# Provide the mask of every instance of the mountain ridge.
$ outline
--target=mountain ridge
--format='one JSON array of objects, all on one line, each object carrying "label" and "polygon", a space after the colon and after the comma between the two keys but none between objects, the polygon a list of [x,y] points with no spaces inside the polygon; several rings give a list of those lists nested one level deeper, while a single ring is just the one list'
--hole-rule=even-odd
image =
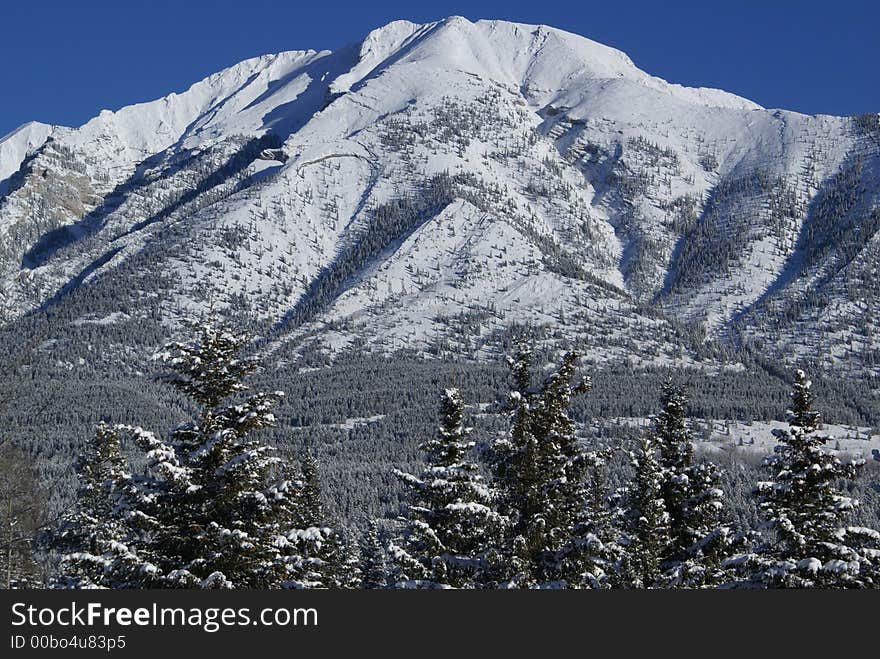
[{"label": "mountain ridge", "polygon": [[[805,360],[867,376],[878,373],[880,350],[874,327],[880,195],[877,115],[847,118],[768,109],[725,91],[673,85],[642,71],[623,52],[551,27],[453,17],[424,25],[398,20],[370,32],[363,40],[334,51],[291,51],[251,58],[157,100],[104,112],[77,129],[28,124],[0,140],[0,236],[0,310],[7,324],[51,308],[75,290],[104,287],[102,318],[112,318],[123,307],[166,328],[209,310],[246,319],[275,345],[311,345],[330,354],[353,348],[391,352],[403,349],[470,358],[488,358],[511,327],[525,324],[543,327],[558,340],[581,343],[592,362],[740,368],[736,352],[747,347],[797,364]],[[131,274],[126,263],[145,262],[150,272]],[[706,337],[731,353],[699,347]]]}]

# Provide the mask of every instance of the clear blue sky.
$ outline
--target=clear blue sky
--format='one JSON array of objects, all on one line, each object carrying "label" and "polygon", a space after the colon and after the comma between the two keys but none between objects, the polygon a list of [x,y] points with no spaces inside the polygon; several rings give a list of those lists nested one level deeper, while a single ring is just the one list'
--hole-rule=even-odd
[{"label": "clear blue sky", "polygon": [[471,18],[494,18],[552,25],[625,50],[642,69],[676,83],[724,88],[769,107],[781,107],[809,113],[852,114],[880,110],[879,40],[880,2],[865,0],[741,0],[719,3],[708,0],[540,1],[504,0],[319,1],[217,0],[75,0],[0,0],[0,135],[29,120],[79,126],[103,108],[113,109],[180,91],[207,75],[251,56],[290,49],[332,49],[359,39],[371,29],[399,17],[424,22],[455,14]]}]

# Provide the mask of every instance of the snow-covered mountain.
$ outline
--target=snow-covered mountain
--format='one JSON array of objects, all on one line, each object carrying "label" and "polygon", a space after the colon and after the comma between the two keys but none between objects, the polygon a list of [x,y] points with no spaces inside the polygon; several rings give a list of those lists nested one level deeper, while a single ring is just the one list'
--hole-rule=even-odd
[{"label": "snow-covered mountain", "polygon": [[880,303],[880,114],[851,117],[813,116],[766,108],[724,91],[673,85],[639,70],[624,53],[555,28],[453,17],[424,26],[400,20],[373,31],[362,42],[334,51],[291,51],[247,60],[162,99],[102,113],[77,129],[30,123],[0,140],[0,313],[6,324],[68,304],[73,310],[53,321],[69,328],[111,327],[120,347],[150,324],[166,327],[208,310],[250,319],[271,346],[296,345],[332,353],[351,348],[486,357],[510,327],[525,323],[547,326],[547,340],[576,340],[594,362],[703,364],[712,369],[733,358],[705,347],[704,340],[793,362],[814,358],[821,366],[863,375],[880,370],[880,343],[873,314]]}]

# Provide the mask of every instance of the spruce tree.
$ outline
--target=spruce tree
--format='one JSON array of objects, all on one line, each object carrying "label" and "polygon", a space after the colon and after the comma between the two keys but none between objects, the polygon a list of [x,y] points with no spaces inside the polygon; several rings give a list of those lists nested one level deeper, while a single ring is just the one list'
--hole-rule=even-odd
[{"label": "spruce tree", "polygon": [[487,553],[504,523],[503,518],[493,509],[495,494],[479,474],[479,468],[470,457],[475,443],[468,438],[471,430],[463,425],[464,404],[458,389],[446,389],[441,396],[440,427],[436,436],[420,447],[426,454],[426,466],[419,476],[398,471],[394,472],[411,488],[412,497],[403,537],[391,547],[398,586],[428,588],[475,588],[485,584]]},{"label": "spruce tree", "polygon": [[607,448],[593,451],[587,454],[590,463],[583,519],[579,523],[576,533],[575,547],[577,551],[571,558],[580,562],[577,583],[593,588],[611,588],[618,585],[618,575],[623,549],[619,543],[620,538],[619,519],[621,512],[608,488],[608,466],[612,456],[612,450]]},{"label": "spruce tree", "polygon": [[129,547],[138,536],[137,529],[127,524],[121,510],[126,508],[126,498],[133,493],[120,448],[120,430],[101,422],[77,463],[77,470],[80,480],[76,508],[62,518],[61,523],[43,539],[48,549],[62,553],[58,573],[53,579],[53,586],[63,588],[106,588],[149,587],[158,585],[159,572],[158,567]]},{"label": "spruce tree", "polygon": [[723,568],[724,563],[745,540],[745,536],[736,533],[725,522],[724,494],[719,487],[720,477],[717,466],[708,462],[695,462],[692,436],[686,421],[687,398],[683,389],[668,380],[661,387],[661,411],[654,421],[653,440],[659,450],[662,471],[661,491],[665,509],[669,516],[670,549],[662,560],[668,585],[680,587],[703,587],[715,585],[728,580],[730,576]]},{"label": "spruce tree", "polygon": [[303,528],[295,528],[285,533],[280,545],[282,549],[282,561],[286,574],[280,586],[290,589],[336,589],[348,587],[349,580],[339,567],[346,559],[345,548],[337,532],[332,527],[320,525]]},{"label": "spruce tree", "polygon": [[299,505],[300,525],[306,527],[319,525],[324,518],[323,508],[321,500],[321,488],[317,462],[312,454],[311,450],[307,450],[302,466],[302,482]]},{"label": "spruce tree", "polygon": [[685,414],[686,400],[683,390],[675,386],[671,380],[667,380],[661,387],[661,403],[662,409],[654,421],[653,441],[659,450],[660,462],[663,472],[661,486],[661,490],[666,510],[669,515],[669,529],[673,546],[682,551],[696,540],[694,531],[688,523],[687,512],[691,491],[688,472],[691,468],[693,459],[693,449],[691,435],[686,423]]},{"label": "spruce tree", "polygon": [[492,469],[502,495],[503,512],[511,521],[501,549],[506,570],[501,583],[507,587],[577,587],[594,584],[597,571],[594,559],[603,553],[596,535],[591,533],[586,506],[594,457],[583,448],[575,433],[568,411],[572,398],[590,390],[589,378],[575,383],[578,357],[574,351],[567,354],[556,372],[547,377],[537,392],[531,389],[531,352],[523,345],[515,358],[509,359],[515,386],[507,398],[511,428],[509,433],[493,442],[491,453]]},{"label": "spruce tree", "polygon": [[384,589],[388,587],[388,569],[385,549],[380,539],[378,526],[375,520],[371,520],[361,539],[360,550],[361,588],[367,590]]},{"label": "spruce tree", "polygon": [[339,553],[340,559],[335,563],[336,568],[333,572],[334,585],[332,587],[340,589],[362,589],[363,573],[361,562],[360,544],[353,538],[354,532],[351,528],[342,533],[338,534],[342,548]]},{"label": "spruce tree", "polygon": [[620,586],[635,588],[653,588],[662,586],[664,579],[662,564],[671,547],[670,520],[663,496],[663,470],[657,458],[657,449],[651,438],[643,437],[632,456],[634,471],[633,485],[627,492],[627,534],[625,552],[621,564]]},{"label": "spruce tree", "polygon": [[271,476],[279,462],[272,449],[252,437],[252,432],[275,424],[272,409],[282,392],[251,394],[239,403],[230,398],[247,390],[243,379],[257,368],[257,361],[238,357],[248,342],[246,337],[205,326],[197,343],[174,343],[166,346],[164,357],[174,373],[170,383],[200,406],[198,419],[175,429],[167,445],[148,433],[132,432],[135,440],[153,461],[147,478],[141,483],[145,497],[141,510],[149,519],[151,548],[162,565],[165,584],[178,587],[265,587],[278,581],[276,536],[289,525],[294,512],[292,483],[286,479],[272,483]]},{"label": "spruce tree", "polygon": [[[316,481],[307,488],[288,475],[273,450],[253,437],[253,432],[274,424],[273,407],[282,392],[247,394],[243,379],[257,367],[256,360],[239,358],[248,338],[205,325],[194,343],[170,343],[162,354],[173,372],[170,382],[199,406],[198,418],[173,430],[167,441],[142,428],[122,425],[99,428],[93,448],[85,462],[79,516],[60,535],[73,541],[62,565],[83,585],[90,583],[112,587],[257,588],[324,586],[324,578],[312,579],[317,564],[321,578],[328,572],[326,554],[338,543],[332,531],[311,518],[321,510],[313,506]],[[143,473],[129,474],[119,456],[119,439],[126,435],[147,459]],[[308,518],[310,526],[299,529]]]},{"label": "spruce tree", "polygon": [[872,529],[843,525],[859,502],[840,491],[839,482],[854,478],[861,462],[844,464],[824,447],[831,437],[819,434],[820,414],[812,408],[814,401],[810,382],[802,370],[795,373],[791,408],[788,412],[789,428],[773,430],[778,441],[774,455],[767,458],[764,463],[773,475],[773,480],[759,483],[756,490],[766,529],[772,534],[761,551],[741,563],[757,569],[750,576],[751,584],[764,587],[874,588],[879,585],[880,533]]},{"label": "spruce tree", "polygon": [[302,462],[300,479],[296,481],[294,490],[295,494],[291,528],[279,542],[284,551],[283,561],[287,574],[282,586],[294,589],[316,588],[341,589],[357,587],[359,577],[357,567],[351,560],[349,544],[340,532],[327,524],[321,497],[321,487],[318,464],[311,451],[307,450]]}]

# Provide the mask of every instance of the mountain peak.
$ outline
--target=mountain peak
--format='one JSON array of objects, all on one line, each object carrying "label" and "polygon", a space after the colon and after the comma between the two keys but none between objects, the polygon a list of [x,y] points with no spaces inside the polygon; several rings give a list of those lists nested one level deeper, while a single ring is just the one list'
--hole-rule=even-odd
[{"label": "mountain peak", "polygon": [[718,89],[687,87],[667,82],[640,70],[626,53],[579,35],[549,26],[483,19],[473,22],[461,16],[451,16],[432,23],[418,24],[407,21],[394,21],[370,32],[361,44],[359,62],[333,86],[343,92],[363,75],[394,64],[413,64],[419,62],[436,70],[454,68],[525,89],[549,89],[577,94],[579,88],[597,80],[624,80],[664,94],[691,105],[738,109],[761,109],[758,104]]},{"label": "mountain peak", "polygon": [[31,121],[22,125],[0,138],[0,195],[5,193],[7,186],[7,179],[17,171],[22,161],[32,150],[41,146],[55,129],[54,126],[35,121]]},{"label": "mountain peak", "polygon": [[[621,51],[554,27],[452,16],[432,23],[394,21],[335,51],[291,51],[249,59],[161,99],[102,113],[78,129],[55,129],[34,123],[0,142],[4,173],[19,171],[0,201],[0,230],[7,239],[0,281],[0,312],[10,317],[53,303],[58,294],[107,277],[141,249],[174,276],[171,307],[155,311],[172,322],[184,307],[198,310],[206,291],[233,306],[247,300],[262,321],[322,334],[323,324],[367,322],[372,344],[388,350],[439,340],[448,332],[447,313],[490,309],[485,336],[501,331],[505,323],[562,324],[571,338],[615,314],[636,319],[617,331],[635,338],[660,321],[642,314],[632,303],[650,305],[686,324],[703,324],[713,338],[732,331],[734,321],[799,279],[793,264],[824,259],[827,252],[802,253],[806,237],[871,216],[873,196],[854,201],[841,221],[809,215],[825,206],[820,190],[853,189],[874,170],[868,163],[876,122],[768,111],[724,91],[681,87],[643,72]],[[326,342],[345,347],[352,334],[328,332]],[[225,274],[212,281],[201,279],[206,262]],[[54,142],[20,165],[51,131]],[[677,353],[672,339],[664,340],[656,355]],[[831,258],[827,272],[843,272]],[[874,235],[866,229],[848,239]]]}]

